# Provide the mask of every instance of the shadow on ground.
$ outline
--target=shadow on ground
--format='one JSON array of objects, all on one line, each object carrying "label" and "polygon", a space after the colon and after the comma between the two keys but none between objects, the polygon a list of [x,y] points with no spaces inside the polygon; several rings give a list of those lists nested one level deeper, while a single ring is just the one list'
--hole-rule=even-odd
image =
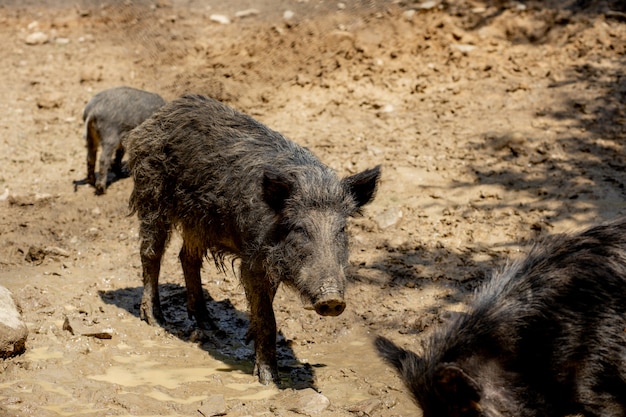
[{"label": "shadow on ground", "polygon": [[[186,308],[186,288],[177,284],[162,284],[159,288],[162,309],[167,323],[163,328],[180,339],[190,343],[197,343],[214,358],[227,364],[232,368],[252,375],[255,357],[253,344],[245,344],[246,335],[249,325],[247,314],[236,309],[228,299],[216,301],[211,298],[207,291],[204,292],[208,310],[218,330],[207,331],[196,328],[194,319],[189,319]],[[283,389],[287,388],[300,389],[311,388],[316,389],[314,382],[315,378],[313,366],[299,361],[291,348],[288,340],[279,332],[277,336],[277,348],[279,371],[281,382],[279,388]],[[98,292],[105,303],[114,305],[127,311],[140,320],[139,313],[143,287],[129,287],[115,290]]]}]

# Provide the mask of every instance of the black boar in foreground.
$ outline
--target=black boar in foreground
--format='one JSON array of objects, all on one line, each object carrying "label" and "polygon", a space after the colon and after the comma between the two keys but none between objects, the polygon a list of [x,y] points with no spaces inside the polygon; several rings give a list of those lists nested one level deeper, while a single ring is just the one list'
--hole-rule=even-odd
[{"label": "black boar in foreground", "polygon": [[263,384],[278,380],[276,349],[276,324],[272,303],[280,282],[290,285],[323,316],[336,316],[344,311],[345,269],[348,263],[347,219],[373,199],[380,173],[379,166],[340,180],[332,170],[320,162],[312,153],[251,118],[215,100],[199,95],[187,95],[166,105],[130,134],[126,145],[134,186],[129,207],[139,216],[144,290],[140,310],[141,317],[150,323],[164,323],[158,292],[158,279],[161,259],[172,228],[176,227],[182,232],[183,244],[179,255],[187,287],[187,308],[200,327],[209,329],[213,326],[202,291],[200,271],[203,259],[209,253],[220,266],[228,255],[240,258],[240,274],[252,317],[247,340],[255,339],[255,373]]},{"label": "black boar in foreground", "polygon": [[[97,195],[105,194],[109,170],[113,171],[118,178],[123,177],[122,166],[122,159],[124,155],[123,141],[130,131],[140,124],[166,103],[159,95],[129,87],[116,87],[97,93],[87,104],[83,113],[83,120],[85,124],[85,137],[87,149],[87,183],[95,187]],[[99,164],[99,173],[96,181],[95,168],[98,146],[102,147]]]},{"label": "black boar in foreground", "polygon": [[585,416],[620,417],[626,416],[626,218],[573,235],[556,236],[532,248],[524,260],[515,262],[493,276],[477,293],[467,313],[434,334],[426,343],[420,356],[399,347],[381,336],[375,340],[380,355],[397,370],[426,417],[502,417],[564,416],[577,413]]}]

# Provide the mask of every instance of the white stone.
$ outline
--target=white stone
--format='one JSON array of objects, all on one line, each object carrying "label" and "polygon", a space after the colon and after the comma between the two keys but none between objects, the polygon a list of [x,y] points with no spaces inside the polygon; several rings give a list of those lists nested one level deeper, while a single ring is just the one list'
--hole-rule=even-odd
[{"label": "white stone", "polygon": [[230,18],[228,16],[224,15],[217,14],[213,14],[210,16],[210,20],[221,24],[230,24],[231,22]]}]

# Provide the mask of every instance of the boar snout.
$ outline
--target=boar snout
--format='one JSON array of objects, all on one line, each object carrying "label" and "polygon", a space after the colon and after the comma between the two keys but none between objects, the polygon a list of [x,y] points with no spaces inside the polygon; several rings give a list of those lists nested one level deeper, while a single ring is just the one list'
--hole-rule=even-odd
[{"label": "boar snout", "polygon": [[346,305],[342,297],[338,294],[332,294],[334,295],[327,296],[320,300],[319,300],[314,304],[314,308],[317,313],[322,316],[339,316],[345,309]]}]

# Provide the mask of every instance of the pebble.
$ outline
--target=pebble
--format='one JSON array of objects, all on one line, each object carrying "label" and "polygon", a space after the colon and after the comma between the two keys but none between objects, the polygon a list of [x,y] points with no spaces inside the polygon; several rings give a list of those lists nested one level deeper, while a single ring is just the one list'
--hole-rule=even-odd
[{"label": "pebble", "polygon": [[386,229],[395,225],[399,223],[403,216],[403,213],[401,209],[397,207],[391,207],[374,217],[374,219],[380,229]]},{"label": "pebble", "polygon": [[437,1],[426,1],[421,3],[416,6],[418,9],[427,10],[433,9],[439,5],[439,2]]},{"label": "pebble", "polygon": [[302,390],[285,390],[276,397],[277,403],[277,409],[283,409],[291,411],[298,414],[309,416],[316,415],[327,409],[330,405],[330,400],[323,395],[318,393],[310,387]]},{"label": "pebble", "polygon": [[235,16],[239,18],[243,18],[253,16],[259,15],[260,13],[261,12],[257,9],[245,9],[247,10],[242,10],[235,13]]},{"label": "pebble", "polygon": [[382,407],[382,402],[378,399],[374,398],[370,398],[362,401],[348,408],[349,412],[356,414],[360,416],[371,416],[373,412]]},{"label": "pebble", "polygon": [[25,40],[26,45],[39,45],[47,43],[49,40],[49,36],[43,32],[39,31],[38,31],[28,35]]},{"label": "pebble", "polygon": [[416,13],[417,12],[413,9],[410,9],[405,11],[402,13],[404,19],[408,21],[412,21]]},{"label": "pebble", "polygon": [[209,19],[214,22],[216,22],[222,24],[230,24],[231,22],[230,18],[228,16],[219,14],[212,14]]},{"label": "pebble", "polygon": [[469,53],[476,49],[476,46],[467,44],[450,44],[451,48],[455,49],[463,53]]},{"label": "pebble", "polygon": [[204,417],[208,417],[226,415],[226,404],[225,399],[223,394],[218,394],[216,395],[211,395],[206,399],[201,402],[198,412]]}]

